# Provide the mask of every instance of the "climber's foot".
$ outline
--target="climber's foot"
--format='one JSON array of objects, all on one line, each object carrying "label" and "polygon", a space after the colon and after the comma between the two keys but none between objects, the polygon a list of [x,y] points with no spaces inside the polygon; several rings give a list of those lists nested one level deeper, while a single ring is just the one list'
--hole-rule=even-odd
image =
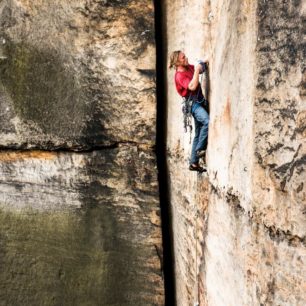
[{"label": "climber's foot", "polygon": [[207,171],[206,169],[200,166],[198,165],[200,164],[190,164],[189,169],[191,171],[196,171],[200,173],[205,172],[203,171]]}]

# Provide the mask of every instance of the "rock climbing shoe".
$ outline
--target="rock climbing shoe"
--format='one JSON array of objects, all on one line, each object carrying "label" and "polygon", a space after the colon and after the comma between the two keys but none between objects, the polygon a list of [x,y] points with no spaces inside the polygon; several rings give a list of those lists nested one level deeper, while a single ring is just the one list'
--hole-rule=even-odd
[{"label": "rock climbing shoe", "polygon": [[198,165],[191,165],[193,164],[189,165],[189,170],[192,171],[196,171],[200,173],[207,171],[206,169]]}]

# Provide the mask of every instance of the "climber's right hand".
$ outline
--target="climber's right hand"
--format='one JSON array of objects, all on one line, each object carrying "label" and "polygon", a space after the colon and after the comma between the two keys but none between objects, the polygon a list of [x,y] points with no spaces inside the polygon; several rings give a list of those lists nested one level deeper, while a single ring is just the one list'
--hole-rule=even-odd
[{"label": "climber's right hand", "polygon": [[201,64],[197,64],[195,67],[195,71],[199,73],[203,72],[202,71],[202,65]]}]

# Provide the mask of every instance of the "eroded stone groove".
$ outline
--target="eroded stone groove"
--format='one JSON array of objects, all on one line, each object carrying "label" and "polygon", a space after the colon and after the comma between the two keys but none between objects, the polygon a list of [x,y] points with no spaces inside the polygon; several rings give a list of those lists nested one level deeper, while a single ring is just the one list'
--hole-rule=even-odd
[{"label": "eroded stone groove", "polygon": [[122,145],[133,146],[149,149],[147,150],[155,150],[155,144],[151,144],[129,141],[120,141],[122,142],[117,142],[111,143],[107,145],[100,145],[84,147],[56,147],[51,144],[42,145],[38,145],[34,147],[28,144],[23,144],[16,146],[13,147],[13,148],[5,146],[0,146],[0,151],[32,151],[34,150],[50,152],[56,151],[57,152],[79,152],[77,153],[86,152],[91,152],[95,151],[113,149],[117,148]]},{"label": "eroded stone groove", "polygon": [[165,24],[163,6],[161,1],[157,0],[154,1],[155,9],[155,25],[156,57],[156,70],[157,102],[156,147],[160,201],[162,222],[163,246],[163,266],[165,286],[165,305],[176,305],[174,266],[172,219],[169,190],[169,175],[166,152],[167,132],[167,105],[165,75],[165,68],[167,65],[166,44],[167,45],[166,37],[164,36]]}]

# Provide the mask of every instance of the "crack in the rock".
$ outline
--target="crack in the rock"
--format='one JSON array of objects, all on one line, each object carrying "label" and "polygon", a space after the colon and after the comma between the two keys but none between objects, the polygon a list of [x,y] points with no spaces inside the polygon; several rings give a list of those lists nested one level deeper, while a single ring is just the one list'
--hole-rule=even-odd
[{"label": "crack in the rock", "polygon": [[287,241],[290,246],[292,246],[296,247],[300,244],[302,244],[305,248],[306,246],[306,236],[304,237],[300,237],[297,235],[292,234],[289,230],[285,231],[281,229],[277,228],[273,225],[271,226],[267,226],[267,225],[263,223],[263,225],[268,232],[271,239],[271,240],[275,241],[279,243],[280,242]]},{"label": "crack in the rock", "polygon": [[281,190],[284,191],[286,184],[289,182],[293,175],[294,169],[301,165],[305,164],[306,162],[306,155],[303,155],[300,159],[296,159],[302,146],[302,144],[300,144],[295,153],[291,161],[287,163],[282,165],[276,169],[274,171],[280,175],[284,173],[284,175],[283,179],[280,184],[281,186]]},{"label": "crack in the rock", "polygon": [[154,245],[154,249],[155,247],[156,254],[158,258],[159,259],[161,272],[164,278],[164,274],[163,267],[164,267],[163,260],[163,256],[162,251],[155,243]]},{"label": "crack in the rock", "polygon": [[153,144],[143,143],[131,141],[119,141],[115,142],[105,145],[97,145],[86,147],[81,146],[77,147],[69,146],[71,147],[65,146],[54,146],[56,145],[50,146],[30,146],[26,144],[13,147],[11,146],[6,146],[0,145],[0,152],[1,152],[33,151],[57,152],[83,153],[88,153],[96,151],[105,150],[115,149],[121,146],[135,146],[149,149],[155,151],[157,145]]}]

